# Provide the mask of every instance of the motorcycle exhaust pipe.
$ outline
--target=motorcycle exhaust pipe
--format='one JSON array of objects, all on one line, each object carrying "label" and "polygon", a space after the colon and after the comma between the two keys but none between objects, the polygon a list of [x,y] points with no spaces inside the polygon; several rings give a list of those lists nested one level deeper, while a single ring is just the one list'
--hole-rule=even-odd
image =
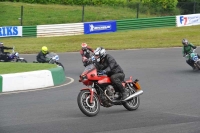
[{"label": "motorcycle exhaust pipe", "polygon": [[135,93],[126,98],[127,99],[125,99],[121,101],[126,101],[136,97],[142,94],[143,94],[143,90],[139,90],[141,91],[138,91]]}]

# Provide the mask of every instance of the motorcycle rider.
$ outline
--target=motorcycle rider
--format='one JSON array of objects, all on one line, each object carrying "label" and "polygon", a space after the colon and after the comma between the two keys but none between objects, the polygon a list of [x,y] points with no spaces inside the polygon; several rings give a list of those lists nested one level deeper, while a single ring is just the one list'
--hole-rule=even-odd
[{"label": "motorcycle rider", "polygon": [[3,44],[3,42],[0,42],[0,60],[3,60],[4,62],[8,62],[9,60],[8,52],[4,52],[4,49],[14,49],[11,47],[5,47]]},{"label": "motorcycle rider", "polygon": [[98,71],[99,69],[100,71],[100,73],[108,75],[110,78],[112,83],[116,86],[120,93],[121,93],[122,97],[121,99],[123,100],[128,97],[128,93],[125,90],[122,84],[122,81],[124,81],[125,75],[122,69],[116,61],[111,55],[106,53],[106,51],[103,47],[99,47],[94,51],[94,55],[97,63],[98,62],[100,64],[96,65]]},{"label": "motorcycle rider", "polygon": [[[193,51],[193,49],[196,49],[196,46],[195,46],[186,39],[183,39],[182,42],[183,46],[182,53],[184,58],[188,53],[189,56]],[[186,61],[186,63],[190,65],[193,69],[195,69],[194,65],[194,61],[190,58],[190,56],[189,57]],[[197,53],[198,58],[200,58],[200,57]]]},{"label": "motorcycle rider", "polygon": [[[83,59],[83,57],[86,57],[88,60],[90,57],[90,53],[92,52],[93,54],[94,50],[93,49],[89,47],[86,43],[82,43],[81,46],[82,47],[80,51],[80,53]],[[84,62],[82,59],[84,66],[87,66],[87,62]]]},{"label": "motorcycle rider", "polygon": [[49,52],[48,53],[48,48],[45,46],[43,46],[41,50],[38,54],[36,58],[36,60],[40,63],[45,63],[49,61],[47,59],[46,61],[46,56]]}]

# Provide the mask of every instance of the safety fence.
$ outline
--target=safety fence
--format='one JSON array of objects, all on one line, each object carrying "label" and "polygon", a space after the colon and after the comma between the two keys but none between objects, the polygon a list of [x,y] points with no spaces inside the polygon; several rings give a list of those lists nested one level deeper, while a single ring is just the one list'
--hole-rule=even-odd
[{"label": "safety fence", "polygon": [[146,18],[134,19],[106,21],[92,22],[81,23],[63,24],[44,25],[30,26],[14,26],[0,27],[0,37],[11,37],[15,36],[26,37],[41,37],[62,36],[80,35],[85,34],[93,34],[111,32],[115,32],[123,30],[131,30],[148,28],[152,28],[173,26],[175,27],[196,25],[200,25],[200,14],[192,14],[190,15],[168,16],[164,17]]},{"label": "safety fence", "polygon": [[175,16],[166,16],[168,17],[164,17],[148,18],[133,19],[121,20],[117,20],[117,29],[118,31],[123,30],[139,29],[148,28],[160,27],[175,26],[176,24]]}]

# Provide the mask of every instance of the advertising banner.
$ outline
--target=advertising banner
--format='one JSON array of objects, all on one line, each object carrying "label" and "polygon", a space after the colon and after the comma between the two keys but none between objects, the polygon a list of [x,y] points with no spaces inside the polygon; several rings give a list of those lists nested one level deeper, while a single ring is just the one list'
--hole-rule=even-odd
[{"label": "advertising banner", "polygon": [[190,15],[182,15],[176,16],[176,25],[177,27],[188,26],[196,25],[200,25],[200,14],[192,14]]},{"label": "advertising banner", "polygon": [[88,22],[84,23],[84,34],[92,34],[101,33],[112,32],[116,32],[116,21],[103,21],[101,22]]},{"label": "advertising banner", "polygon": [[18,36],[22,36],[22,26],[7,26],[5,27],[0,27],[0,37],[11,37]]}]

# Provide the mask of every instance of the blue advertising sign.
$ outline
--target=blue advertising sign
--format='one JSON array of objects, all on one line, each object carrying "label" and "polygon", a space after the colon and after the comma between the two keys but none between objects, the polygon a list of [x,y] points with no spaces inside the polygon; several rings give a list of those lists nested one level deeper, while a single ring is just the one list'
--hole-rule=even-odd
[{"label": "blue advertising sign", "polygon": [[88,22],[84,23],[84,34],[92,34],[101,33],[112,32],[116,32],[116,21],[103,21],[101,22]]}]

